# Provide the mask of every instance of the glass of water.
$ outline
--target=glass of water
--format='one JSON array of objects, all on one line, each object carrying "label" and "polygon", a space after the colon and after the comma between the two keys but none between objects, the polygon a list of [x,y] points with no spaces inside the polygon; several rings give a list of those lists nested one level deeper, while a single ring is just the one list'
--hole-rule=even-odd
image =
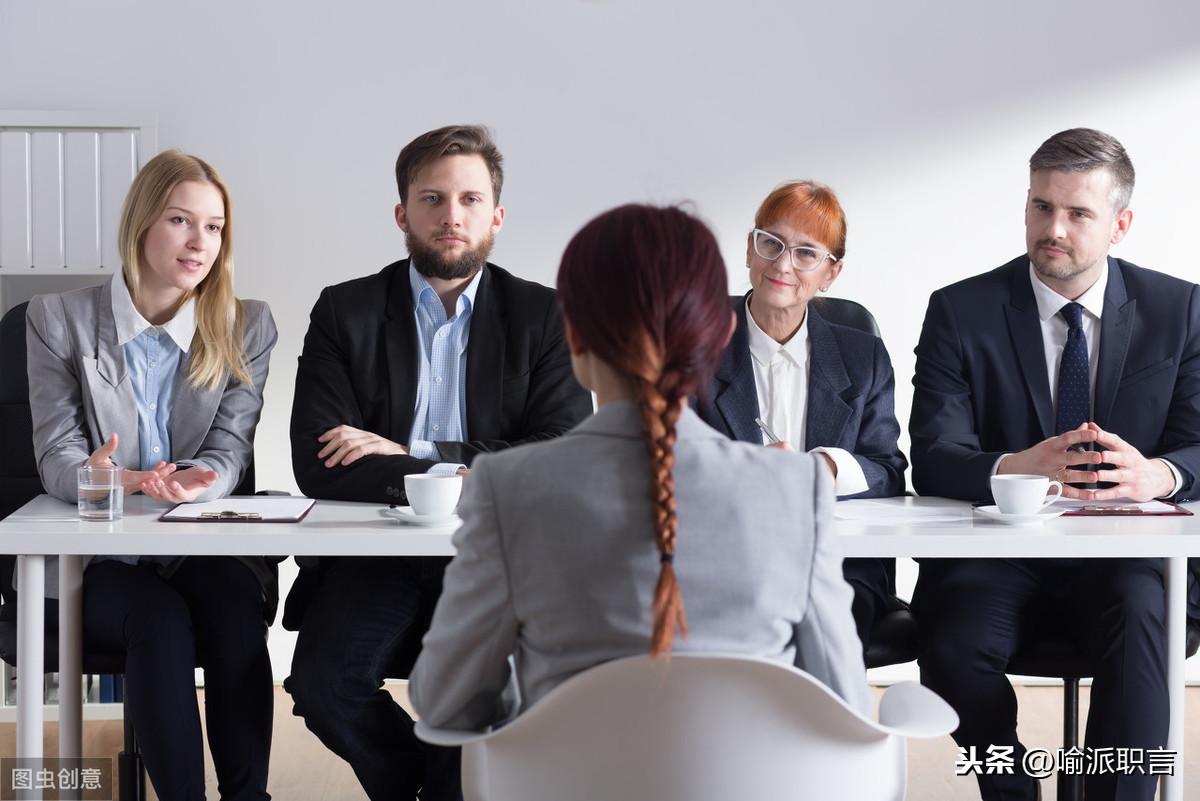
[{"label": "glass of water", "polygon": [[124,487],[122,482],[121,467],[88,465],[78,468],[78,515],[83,520],[112,521],[121,519],[123,512]]}]

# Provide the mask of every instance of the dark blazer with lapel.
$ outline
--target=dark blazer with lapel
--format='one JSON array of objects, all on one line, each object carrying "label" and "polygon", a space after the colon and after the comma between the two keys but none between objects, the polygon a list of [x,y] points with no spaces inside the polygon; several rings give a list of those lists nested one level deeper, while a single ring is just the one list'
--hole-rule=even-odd
[{"label": "dark blazer with lapel", "polygon": [[[409,260],[404,258],[376,274],[325,288],[313,309],[298,367],[290,430],[294,474],[302,493],[314,498],[385,503],[404,502],[404,474],[425,472],[436,462],[407,456],[367,456],[348,466],[327,467],[316,456],[322,446],[316,438],[339,423],[370,431],[407,446],[416,406],[419,346],[408,274]],[[554,290],[516,277],[489,262],[483,269],[470,322],[465,381],[468,442],[436,442],[441,460],[470,465],[477,454],[559,436],[593,413],[591,397],[574,379]],[[285,607],[284,626],[297,628],[316,580],[313,570],[302,570]],[[316,560],[296,560],[304,567],[316,567]]]},{"label": "dark blazer with lapel", "polygon": [[[1037,306],[1030,282],[1028,256],[1022,256],[999,268],[940,289],[931,296],[916,354],[915,387],[910,423],[914,486],[918,493],[975,500],[990,498],[989,478],[993,464],[1002,454],[1020,451],[1056,434]],[[1121,437],[1148,457],[1165,457],[1179,469],[1183,482],[1173,501],[1200,498],[1196,478],[1200,473],[1200,286],[1109,257],[1092,417],[1099,426]]]},{"label": "dark blazer with lapel", "polygon": [[[897,444],[900,429],[894,413],[894,375],[888,354],[881,339],[871,334],[824,320],[811,303],[807,309],[810,355],[805,448],[838,447],[851,453],[864,471],[869,489],[852,497],[887,497],[904,494],[904,472],[908,464]],[[698,400],[697,410],[704,422],[733,439],[759,444],[763,439],[754,419],[760,415],[748,335],[747,296],[730,298],[738,323],[707,393]]]}]

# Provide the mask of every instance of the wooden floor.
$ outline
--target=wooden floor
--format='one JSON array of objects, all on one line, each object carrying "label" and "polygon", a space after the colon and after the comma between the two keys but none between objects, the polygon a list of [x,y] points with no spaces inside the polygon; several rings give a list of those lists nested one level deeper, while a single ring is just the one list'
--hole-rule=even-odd
[{"label": "wooden floor", "polygon": [[[346,763],[329,753],[291,712],[290,698],[277,686],[276,691],[274,736],[269,791],[277,801],[365,801],[366,797]],[[918,801],[965,801],[979,798],[975,779],[954,776],[957,751],[949,736],[931,741],[910,741],[908,798]],[[1020,687],[1018,693],[1021,715],[1019,727],[1024,744],[1054,749],[1061,745],[1061,689],[1052,687]],[[1188,786],[1186,799],[1200,799],[1200,731],[1195,727],[1200,718],[1200,688],[1188,688],[1186,701],[1187,719],[1192,725],[1185,751]],[[84,727],[84,753],[88,756],[115,756],[121,748],[122,730],[121,721],[88,721]],[[15,724],[0,724],[0,756],[15,754]],[[45,740],[46,755],[56,754],[57,725],[48,723]],[[216,781],[207,755],[209,797],[216,797]],[[1057,798],[1053,781],[1043,781],[1043,799]],[[388,687],[402,704],[407,704],[403,685]],[[1081,690],[1081,715],[1086,714],[1088,689]]]}]

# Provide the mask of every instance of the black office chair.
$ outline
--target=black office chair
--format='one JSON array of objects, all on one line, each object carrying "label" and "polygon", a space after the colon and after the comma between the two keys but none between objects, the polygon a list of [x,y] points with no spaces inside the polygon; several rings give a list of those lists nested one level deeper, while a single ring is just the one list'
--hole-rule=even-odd
[{"label": "black office chair", "polygon": [[[1093,676],[1093,664],[1076,646],[1072,641],[1061,635],[1048,634],[1031,642],[1010,661],[1007,672],[1014,674],[1062,679],[1064,683],[1063,746],[1064,751],[1077,747],[1079,740],[1079,680]],[[1057,797],[1062,801],[1083,801],[1083,775],[1067,774],[1060,771],[1057,778]],[[1200,647],[1200,623],[1189,617],[1186,628],[1186,657],[1192,657]]]},{"label": "black office chair", "polygon": [[[902,663],[916,660],[918,653],[917,623],[908,605],[896,598],[895,578],[896,564],[894,559],[884,559],[884,564],[889,578],[889,588],[898,608],[884,615],[873,624],[871,635],[871,640],[865,655],[866,666],[870,668]],[[810,304],[824,320],[880,336],[880,331],[877,322],[869,310],[857,302],[845,299],[820,296],[812,299]]]},{"label": "black office chair", "polygon": [[[0,453],[6,454],[6,459],[0,459],[0,519],[6,517],[44,491],[37,469],[32,440],[32,425],[29,401],[25,339],[26,302],[6,312],[0,322]],[[13,666],[17,664],[17,598],[12,585],[16,556],[0,554],[0,659]],[[145,797],[145,772],[132,723],[127,715],[124,719],[124,749],[117,758],[121,801],[142,801]],[[85,674],[124,674],[124,651],[109,652],[85,649],[82,655],[82,669]],[[44,666],[45,672],[58,672],[58,630],[57,601],[47,600]],[[234,494],[254,494],[254,466],[252,460]]]}]

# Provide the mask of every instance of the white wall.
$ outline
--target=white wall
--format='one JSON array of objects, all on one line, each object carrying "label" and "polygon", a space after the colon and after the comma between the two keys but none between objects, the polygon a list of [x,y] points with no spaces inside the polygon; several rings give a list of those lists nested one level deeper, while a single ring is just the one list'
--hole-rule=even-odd
[{"label": "white wall", "polygon": [[[311,305],[322,286],[377,270],[404,253],[393,219],[393,162],[401,145],[423,131],[455,121],[492,125],[506,158],[506,223],[492,260],[526,277],[552,284],[561,247],[589,216],[623,201],[692,201],[721,237],[733,290],[744,290],[744,238],[757,202],[781,179],[810,176],[835,186],[849,215],[848,264],[833,293],[863,301],[878,317],[896,365],[898,415],[905,426],[911,397],[912,353],[929,293],[941,285],[1000,264],[1023,251],[1022,212],[1029,154],[1052,132],[1082,124],[1103,129],[1123,140],[1139,172],[1133,229],[1116,254],[1195,282],[1200,276],[1190,237],[1200,216],[1200,47],[1200,4],[1185,2],[1055,4],[1037,0],[985,4],[945,0],[872,6],[756,0],[713,10],[685,2],[403,3],[318,4],[214,0],[199,4],[0,1],[0,108],[147,111],[159,115],[158,145],[195,152],[218,166],[235,194],[238,294],[268,300],[280,329],[256,452],[260,486],[293,490],[287,431],[295,366]],[[286,673],[291,639],[274,635],[277,673]]]}]

